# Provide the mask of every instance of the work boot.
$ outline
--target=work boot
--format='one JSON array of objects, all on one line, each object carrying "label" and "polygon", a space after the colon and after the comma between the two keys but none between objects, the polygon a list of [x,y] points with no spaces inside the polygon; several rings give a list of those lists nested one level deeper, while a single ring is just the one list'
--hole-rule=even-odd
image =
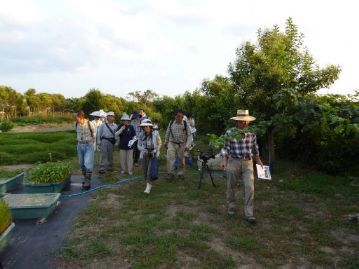
[{"label": "work boot", "polygon": [[91,187],[91,179],[92,173],[86,173],[85,179],[82,185],[82,189],[85,190],[89,190]]},{"label": "work boot", "polygon": [[147,183],[146,188],[144,192],[144,193],[149,194],[150,194],[150,193],[152,186],[150,183]]}]

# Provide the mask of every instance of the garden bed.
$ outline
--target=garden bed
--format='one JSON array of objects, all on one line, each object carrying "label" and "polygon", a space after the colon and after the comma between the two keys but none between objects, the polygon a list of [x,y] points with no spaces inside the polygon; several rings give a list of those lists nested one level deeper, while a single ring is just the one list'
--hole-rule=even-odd
[{"label": "garden bed", "polygon": [[45,218],[49,216],[53,211],[57,205],[57,203],[60,197],[60,193],[36,193],[32,194],[9,194],[4,196],[3,198],[8,205],[11,210],[12,215],[13,219],[24,219]]},{"label": "garden bed", "polygon": [[19,187],[23,182],[24,177],[24,173],[21,173],[9,179],[0,179],[0,195],[7,192],[11,191]]},{"label": "garden bed", "polygon": [[57,183],[45,183],[41,184],[31,183],[27,183],[24,185],[24,189],[25,193],[57,193],[61,192],[63,188],[70,183],[71,175],[70,175],[61,182]]},{"label": "garden bed", "polygon": [[9,239],[9,235],[11,231],[15,226],[14,222],[13,224],[12,222],[11,224],[0,236],[0,253],[4,250],[8,243]]}]

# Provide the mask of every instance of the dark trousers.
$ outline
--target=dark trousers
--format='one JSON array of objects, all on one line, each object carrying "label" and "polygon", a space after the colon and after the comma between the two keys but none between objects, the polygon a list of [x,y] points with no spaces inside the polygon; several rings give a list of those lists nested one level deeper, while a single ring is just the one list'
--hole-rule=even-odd
[{"label": "dark trousers", "polygon": [[139,151],[137,146],[138,142],[137,140],[133,145],[133,157],[134,163],[138,163],[139,158],[140,154],[140,151]]}]

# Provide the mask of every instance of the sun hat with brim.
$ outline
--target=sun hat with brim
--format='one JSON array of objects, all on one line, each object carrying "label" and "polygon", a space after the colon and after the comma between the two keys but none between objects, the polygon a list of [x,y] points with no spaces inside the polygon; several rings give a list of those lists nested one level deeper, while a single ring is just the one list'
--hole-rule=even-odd
[{"label": "sun hat with brim", "polygon": [[107,115],[105,111],[104,113],[104,109],[103,111],[102,109],[98,111],[98,116],[101,117],[106,117]]},{"label": "sun hat with brim", "polygon": [[115,113],[111,111],[106,113],[108,117],[109,116],[115,116]]},{"label": "sun hat with brim", "polygon": [[99,116],[99,111],[95,111],[89,114],[90,116],[99,117],[98,114]]},{"label": "sun hat with brim", "polygon": [[128,114],[127,113],[123,113],[122,118],[121,116],[121,121],[130,121],[131,120]]},{"label": "sun hat with brim", "polygon": [[249,115],[249,111],[247,110],[237,110],[237,114],[236,116],[231,118],[232,120],[241,121],[254,121],[256,118],[252,116]]},{"label": "sun hat with brim", "polygon": [[153,125],[151,121],[152,120],[146,119],[144,120],[143,120],[141,124],[138,126],[143,127],[148,126],[153,127]]}]

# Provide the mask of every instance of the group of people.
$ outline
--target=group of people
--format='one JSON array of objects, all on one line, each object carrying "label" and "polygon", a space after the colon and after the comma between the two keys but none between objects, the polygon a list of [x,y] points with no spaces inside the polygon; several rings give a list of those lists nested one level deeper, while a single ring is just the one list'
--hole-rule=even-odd
[{"label": "group of people", "polygon": [[[137,165],[141,159],[146,187],[144,193],[149,194],[154,182],[158,177],[158,160],[162,143],[157,125],[152,122],[143,109],[138,112],[133,112],[130,116],[125,112],[120,119],[120,126],[115,123],[115,113],[109,112],[97,111],[91,114],[96,118],[92,121],[86,119],[84,112],[78,112],[76,117],[77,147],[80,165],[84,176],[83,188],[88,190],[91,186],[91,178],[94,162],[94,152],[99,150],[100,156],[99,174],[113,170],[113,153],[115,145],[118,144],[120,151],[120,158],[121,174],[133,175],[133,164]],[[254,187],[253,160],[263,167],[260,157],[255,133],[246,132],[241,139],[235,138],[227,139],[224,147],[221,151],[221,168],[226,171],[226,190],[228,215],[235,215],[235,190],[238,180],[242,178],[244,185],[245,200],[244,209],[246,220],[250,223],[256,222],[253,211]],[[167,167],[167,179],[184,179],[185,171],[185,156],[193,145],[196,134],[195,122],[191,116],[186,114],[181,110],[176,110],[174,119],[169,122],[165,135],[164,146],[167,151],[166,155]],[[255,118],[249,115],[248,110],[237,110],[237,116],[230,118],[236,122],[235,127],[227,130],[226,134],[229,138],[237,129],[245,129]],[[177,167],[173,164],[177,162]]]},{"label": "group of people", "polygon": [[[146,183],[145,193],[149,194],[151,190],[153,183],[157,178],[156,173],[156,168],[158,173],[158,159],[162,143],[158,129],[158,125],[152,122],[143,109],[138,112],[133,112],[130,117],[127,113],[123,113],[120,119],[120,124],[116,123],[115,112],[96,111],[90,114],[95,119],[91,121],[85,117],[84,111],[78,112],[76,117],[77,149],[81,169],[84,176],[83,189],[88,190],[91,186],[91,180],[93,169],[95,152],[99,153],[99,173],[102,174],[113,171],[113,156],[115,145],[118,145],[120,153],[120,160],[121,174],[133,175],[133,165],[137,166],[141,160],[144,171],[144,176]],[[175,119],[170,122],[166,132],[165,140],[164,144],[167,150],[167,166],[168,174],[167,178],[175,178],[175,172],[174,161],[179,161],[177,178],[184,179],[184,173],[185,163],[184,158],[185,154],[193,144],[194,138],[196,133],[195,122],[191,115],[186,116],[182,110],[175,111]]]}]

